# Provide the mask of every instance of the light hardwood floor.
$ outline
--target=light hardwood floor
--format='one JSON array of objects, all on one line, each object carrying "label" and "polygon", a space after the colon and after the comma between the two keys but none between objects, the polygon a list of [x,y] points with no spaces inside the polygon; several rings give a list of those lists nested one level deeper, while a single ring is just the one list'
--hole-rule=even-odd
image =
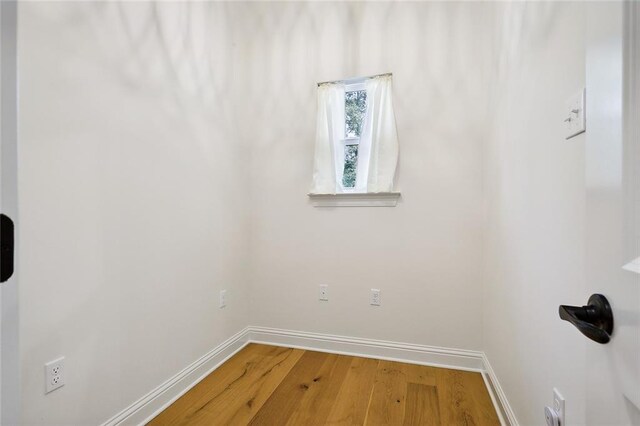
[{"label": "light hardwood floor", "polygon": [[372,359],[256,344],[249,344],[150,422],[149,425],[360,425],[499,425],[498,418],[480,373],[469,372]]}]

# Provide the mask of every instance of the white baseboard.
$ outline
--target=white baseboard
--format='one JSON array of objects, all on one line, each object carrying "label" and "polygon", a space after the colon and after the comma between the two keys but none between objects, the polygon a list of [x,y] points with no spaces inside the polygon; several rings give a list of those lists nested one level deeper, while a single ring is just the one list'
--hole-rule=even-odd
[{"label": "white baseboard", "polygon": [[518,425],[514,415],[491,367],[484,353],[479,351],[446,348],[352,337],[250,326],[244,329],[221,344],[152,391],[107,421],[101,426],[143,425],[152,419],[236,353],[249,343],[258,343],[379,359],[478,372],[482,374],[502,424],[514,426]]},{"label": "white baseboard", "polygon": [[509,403],[505,393],[502,388],[494,371],[485,353],[483,353],[483,361],[485,373],[483,375],[485,378],[485,382],[491,396],[494,401],[494,405],[501,419],[501,423],[513,426],[518,426],[519,424],[514,412]]},{"label": "white baseboard", "polygon": [[479,351],[464,350],[378,340],[334,335],[304,332],[261,327],[249,327],[249,340],[253,342],[325,352],[388,360],[471,371],[483,372],[483,353]]},{"label": "white baseboard", "polygon": [[116,415],[101,425],[105,426],[144,425],[161,412],[241,349],[248,344],[248,328],[245,328],[219,345],[187,367]]}]

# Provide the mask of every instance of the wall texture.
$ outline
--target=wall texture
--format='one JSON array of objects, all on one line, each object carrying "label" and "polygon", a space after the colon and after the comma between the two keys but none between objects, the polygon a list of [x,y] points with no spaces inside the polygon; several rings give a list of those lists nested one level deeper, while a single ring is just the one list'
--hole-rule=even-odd
[{"label": "wall texture", "polygon": [[[492,16],[487,5],[464,3],[400,3],[344,2],[340,3],[252,3],[253,36],[249,49],[251,68],[247,85],[248,113],[253,123],[243,135],[252,142],[251,293],[251,323],[263,326],[481,350],[482,190],[482,143],[487,134],[487,71],[490,59]],[[403,198],[395,208],[313,208],[307,198],[311,180],[315,131],[316,82],[393,72],[396,117],[400,142],[400,159],[397,186]],[[369,289],[382,289],[382,307],[369,306]],[[329,302],[318,302],[318,285],[329,284]]]},{"label": "wall texture", "polygon": [[567,323],[561,322],[557,316],[558,305],[579,303],[589,297],[584,292],[584,227],[585,223],[584,134],[569,140],[564,140],[564,101],[585,86],[584,3],[512,3],[499,10],[501,25],[497,34],[492,137],[486,140],[484,168],[486,221],[484,240],[484,307],[483,346],[521,425],[535,425],[543,423],[542,408],[552,403],[552,389],[556,386],[567,400],[567,421],[571,424],[585,424],[585,338]]},{"label": "wall texture", "polygon": [[[19,4],[20,171],[19,184],[22,232],[20,250],[20,338],[23,424],[99,424],[144,395],[246,325],[246,258],[248,239],[248,177],[245,166],[246,149],[236,136],[234,90],[241,82],[244,59],[235,42],[239,36],[232,24],[242,9],[225,4],[32,2]],[[66,358],[66,387],[44,396],[43,365],[63,354]],[[228,289],[228,308],[218,309],[218,291]]]}]

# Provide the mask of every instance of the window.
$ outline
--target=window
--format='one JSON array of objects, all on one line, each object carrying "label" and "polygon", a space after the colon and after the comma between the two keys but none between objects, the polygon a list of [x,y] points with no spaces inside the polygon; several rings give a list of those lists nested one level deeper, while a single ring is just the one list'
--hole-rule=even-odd
[{"label": "window", "polygon": [[342,185],[344,189],[353,189],[356,185],[358,157],[358,149],[362,132],[364,119],[367,109],[367,94],[363,83],[345,86],[344,115],[344,120],[345,124],[344,135],[342,139],[344,152],[344,161],[342,179]]},{"label": "window", "polygon": [[391,194],[393,189],[398,153],[398,142],[392,102],[392,78],[390,73],[377,76],[318,84],[318,99],[316,140],[314,160],[313,183],[310,195],[352,194],[354,196],[365,194]]}]

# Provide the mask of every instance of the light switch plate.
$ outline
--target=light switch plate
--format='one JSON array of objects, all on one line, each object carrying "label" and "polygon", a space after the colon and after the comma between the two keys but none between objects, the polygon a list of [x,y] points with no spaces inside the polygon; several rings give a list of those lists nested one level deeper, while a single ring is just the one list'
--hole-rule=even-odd
[{"label": "light switch plate", "polygon": [[586,97],[585,88],[570,98],[566,101],[565,115],[564,120],[566,128],[565,139],[569,139],[577,135],[586,131],[586,118],[585,99]]},{"label": "light switch plate", "polygon": [[226,291],[227,290],[221,290],[219,294],[219,308],[223,308],[226,307],[227,298]]},{"label": "light switch plate", "polygon": [[628,271],[633,272],[640,274],[640,257],[639,257],[624,265],[623,268],[624,269]]}]

